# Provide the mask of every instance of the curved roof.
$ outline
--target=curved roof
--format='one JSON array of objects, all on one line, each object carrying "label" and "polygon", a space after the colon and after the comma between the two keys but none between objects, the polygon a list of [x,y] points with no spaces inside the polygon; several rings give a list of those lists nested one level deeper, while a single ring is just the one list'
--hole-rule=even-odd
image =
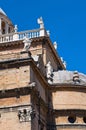
[{"label": "curved roof", "polygon": [[14,27],[11,21],[6,14],[2,9],[1,7],[0,10],[0,18],[3,18],[4,20],[5,21],[10,25]]},{"label": "curved roof", "polygon": [[86,85],[86,75],[82,73],[77,72],[77,73],[79,77],[79,82],[74,82],[73,78],[74,76],[74,72],[76,71],[72,71],[63,70],[59,71],[53,72],[53,84],[61,83],[65,83],[69,84],[69,83],[73,84]]},{"label": "curved roof", "polygon": [[6,17],[6,13],[0,8],[0,13],[4,14]]}]

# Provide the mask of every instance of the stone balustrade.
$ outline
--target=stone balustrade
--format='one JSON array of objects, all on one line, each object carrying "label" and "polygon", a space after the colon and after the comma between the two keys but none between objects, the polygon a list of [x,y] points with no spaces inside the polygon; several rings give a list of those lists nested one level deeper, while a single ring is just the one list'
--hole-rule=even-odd
[{"label": "stone balustrade", "polygon": [[0,35],[0,43],[12,42],[13,41],[22,40],[26,37],[30,38],[34,38],[44,36],[48,36],[48,35],[45,29],[44,28],[42,29],[31,30],[19,32],[14,33],[16,32],[7,34]]}]

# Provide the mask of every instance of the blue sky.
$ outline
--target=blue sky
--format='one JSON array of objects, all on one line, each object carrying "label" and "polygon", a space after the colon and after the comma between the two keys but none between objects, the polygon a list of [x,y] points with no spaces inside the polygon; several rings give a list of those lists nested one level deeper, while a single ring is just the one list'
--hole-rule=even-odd
[{"label": "blue sky", "polygon": [[42,16],[44,21],[45,27],[48,30],[50,30],[50,37],[52,41],[52,42],[57,41],[58,45],[58,49],[57,50],[59,54],[59,56],[63,57],[63,58],[67,63],[67,69],[70,70],[76,70],[78,71],[86,74],[86,57],[85,59],[86,51],[86,0],[0,0],[0,6],[6,13],[13,23],[18,25],[19,31],[26,30],[34,29],[39,27],[37,23],[37,17],[38,19],[41,15]]}]

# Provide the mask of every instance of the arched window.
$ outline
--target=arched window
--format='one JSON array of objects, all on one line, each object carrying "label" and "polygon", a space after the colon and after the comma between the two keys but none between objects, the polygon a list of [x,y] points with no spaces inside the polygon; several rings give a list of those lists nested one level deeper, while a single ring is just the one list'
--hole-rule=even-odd
[{"label": "arched window", "polygon": [[6,22],[2,21],[2,34],[5,34],[5,23]]}]

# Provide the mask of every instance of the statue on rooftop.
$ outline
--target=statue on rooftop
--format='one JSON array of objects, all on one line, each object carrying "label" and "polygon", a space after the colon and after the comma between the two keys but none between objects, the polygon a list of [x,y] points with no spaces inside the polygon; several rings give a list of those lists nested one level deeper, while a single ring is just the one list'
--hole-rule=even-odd
[{"label": "statue on rooftop", "polygon": [[55,49],[56,51],[57,49],[57,44],[56,40],[53,44]]},{"label": "statue on rooftop", "polygon": [[73,76],[73,81],[76,83],[80,83],[80,80],[78,71],[74,71]]},{"label": "statue on rooftop", "polygon": [[63,61],[63,64],[66,69],[67,65],[66,61]]},{"label": "statue on rooftop", "polygon": [[37,19],[37,22],[40,26],[40,28],[44,28],[44,23],[42,17],[41,17]]},{"label": "statue on rooftop", "polygon": [[15,25],[14,30],[15,33],[17,33],[18,29],[17,25]]}]

